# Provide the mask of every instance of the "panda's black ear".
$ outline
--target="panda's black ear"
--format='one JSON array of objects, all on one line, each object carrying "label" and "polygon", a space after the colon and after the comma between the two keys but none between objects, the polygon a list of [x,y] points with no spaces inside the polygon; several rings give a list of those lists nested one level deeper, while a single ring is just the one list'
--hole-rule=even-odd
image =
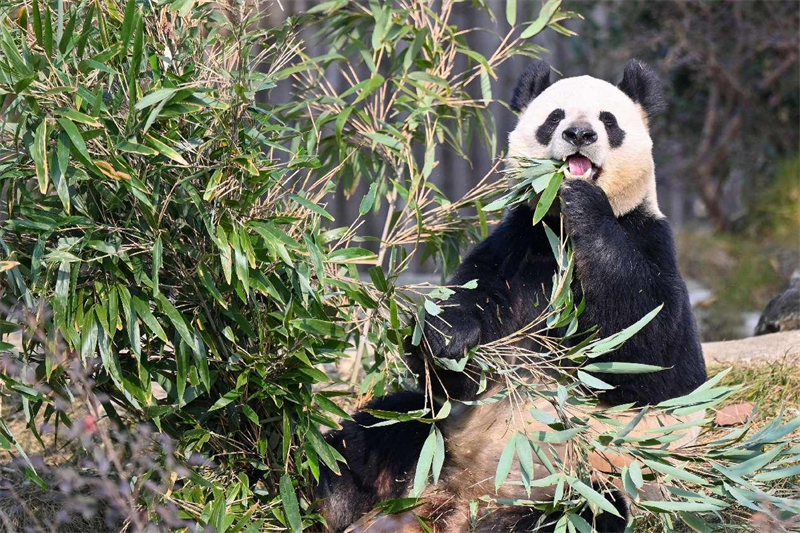
[{"label": "panda's black ear", "polygon": [[667,106],[661,82],[656,72],[644,63],[635,59],[630,59],[625,66],[623,77],[617,87],[635,102],[640,104],[649,118],[664,111]]},{"label": "panda's black ear", "polygon": [[535,98],[551,84],[550,77],[550,66],[545,62],[541,60],[536,60],[523,72],[518,81],[513,94],[510,104],[512,110],[519,113]]}]

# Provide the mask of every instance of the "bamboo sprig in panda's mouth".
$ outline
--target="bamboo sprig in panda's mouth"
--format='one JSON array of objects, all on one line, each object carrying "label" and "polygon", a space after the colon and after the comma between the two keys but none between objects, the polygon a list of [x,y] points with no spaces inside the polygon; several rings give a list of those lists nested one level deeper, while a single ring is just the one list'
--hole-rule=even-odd
[{"label": "bamboo sprig in panda's mouth", "polygon": [[[561,184],[569,172],[570,163],[568,162],[520,157],[513,160],[514,164],[510,165],[503,171],[510,183],[509,192],[500,198],[483,207],[483,211],[497,211],[525,203],[536,205],[532,224],[537,224],[549,210],[556,198]],[[592,172],[590,168],[587,172]]]}]

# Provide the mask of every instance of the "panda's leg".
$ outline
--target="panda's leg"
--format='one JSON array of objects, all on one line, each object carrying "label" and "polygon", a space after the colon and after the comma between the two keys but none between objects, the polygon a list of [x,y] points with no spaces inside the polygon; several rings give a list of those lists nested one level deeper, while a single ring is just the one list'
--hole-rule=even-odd
[{"label": "panda's leg", "polygon": [[[340,465],[341,476],[321,464],[320,481],[316,490],[316,496],[321,502],[321,510],[331,532],[338,533],[342,531],[381,501],[401,497],[406,493],[413,478],[413,472],[422,447],[430,429],[429,425],[413,421],[372,428],[368,427],[382,421],[364,411],[360,411],[353,416],[354,420],[342,423],[342,429],[329,432],[325,440],[346,458],[347,465]],[[367,405],[368,409],[404,412],[423,409],[425,405],[424,395],[414,392],[402,392],[373,401]]]}]

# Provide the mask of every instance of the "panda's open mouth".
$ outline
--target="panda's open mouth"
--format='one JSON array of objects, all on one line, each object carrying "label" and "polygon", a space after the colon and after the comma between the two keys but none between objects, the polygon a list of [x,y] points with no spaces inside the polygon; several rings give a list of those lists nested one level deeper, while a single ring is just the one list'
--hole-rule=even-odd
[{"label": "panda's open mouth", "polygon": [[574,154],[567,157],[567,169],[565,169],[567,177],[577,177],[585,179],[597,179],[601,169],[595,165],[593,163],[588,157],[578,154]]}]

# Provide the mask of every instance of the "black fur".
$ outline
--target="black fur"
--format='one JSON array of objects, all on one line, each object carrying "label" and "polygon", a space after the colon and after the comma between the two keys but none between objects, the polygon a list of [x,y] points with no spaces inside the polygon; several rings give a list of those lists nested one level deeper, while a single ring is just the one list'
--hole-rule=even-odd
[{"label": "black fur", "polygon": [[641,105],[648,117],[652,117],[666,110],[667,105],[660,80],[657,74],[646,64],[635,59],[631,59],[626,64],[623,77],[617,87],[635,102]]},{"label": "black fur", "polygon": [[[325,440],[340,452],[347,461],[347,465],[341,465],[341,476],[336,475],[322,464],[317,492],[330,532],[339,533],[383,500],[403,497],[413,481],[413,472],[424,442],[430,432],[430,425],[418,422],[408,422],[373,428],[365,428],[382,421],[367,413],[363,411],[354,414],[354,422],[344,421],[341,430],[329,432]],[[415,392],[401,392],[371,402],[366,408],[399,412],[406,412],[423,409],[425,405],[425,395]]]},{"label": "black fur", "polygon": [[619,148],[622,144],[626,134],[624,130],[622,130],[618,124],[616,117],[611,112],[604,111],[599,114],[599,120],[603,123],[607,133],[610,147],[613,148]]},{"label": "black fur", "polygon": [[547,118],[544,123],[537,128],[536,135],[537,141],[544,146],[549,144],[558,125],[565,117],[565,113],[563,109],[555,109]]},{"label": "black fur", "polygon": [[537,96],[551,85],[550,76],[550,66],[545,62],[540,60],[536,60],[526,69],[520,77],[514,90],[510,105],[512,110],[519,113]]}]

